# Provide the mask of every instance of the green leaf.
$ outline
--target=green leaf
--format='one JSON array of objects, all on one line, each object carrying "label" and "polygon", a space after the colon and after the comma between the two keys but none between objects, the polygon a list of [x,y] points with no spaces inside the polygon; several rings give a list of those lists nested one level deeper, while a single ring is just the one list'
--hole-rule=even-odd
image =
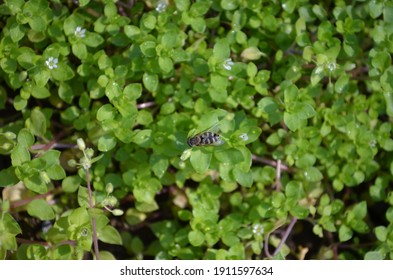
[{"label": "green leaf", "polygon": [[313,182],[317,182],[322,180],[323,178],[323,176],[321,172],[315,167],[309,166],[311,167],[306,168],[304,172],[305,179],[308,181]]},{"label": "green leaf", "polygon": [[138,83],[134,83],[127,85],[124,89],[124,94],[131,100],[135,100],[139,98],[141,96],[142,92],[142,85]]},{"label": "green leaf", "polygon": [[366,217],[367,213],[367,203],[364,201],[361,202],[356,204],[355,205],[351,210],[350,210],[348,218],[349,219],[355,218],[356,219],[362,219]]},{"label": "green leaf", "polygon": [[234,145],[239,146],[243,146],[252,142],[257,141],[261,133],[261,129],[259,127],[253,126],[242,126],[236,132],[231,135],[230,142]]},{"label": "green leaf", "polygon": [[158,61],[160,69],[164,72],[163,73],[167,74],[174,70],[174,65],[171,59],[172,58],[166,57],[159,57]]},{"label": "green leaf", "polygon": [[3,212],[2,214],[3,216],[1,220],[0,219],[1,227],[1,228],[6,230],[9,234],[14,235],[14,236],[19,234],[23,232],[22,231],[19,225],[16,221],[12,216],[12,215],[6,212]]},{"label": "green leaf", "polygon": [[240,168],[236,168],[236,166],[233,170],[233,173],[236,180],[239,184],[245,187],[251,187],[253,182],[253,178],[252,173],[251,171],[245,172]]},{"label": "green leaf", "polygon": [[316,159],[315,155],[309,153],[305,153],[298,158],[296,162],[296,166],[300,168],[305,168],[310,167],[314,165],[316,161]]},{"label": "green leaf", "polygon": [[165,173],[167,170],[169,163],[168,159],[162,156],[153,154],[150,159],[150,164],[152,169],[154,173],[158,178],[162,178],[162,177]]},{"label": "green leaf", "polygon": [[14,100],[14,105],[13,103],[15,110],[20,111],[22,111],[27,105],[27,100],[22,98],[18,95],[19,96],[16,96]]},{"label": "green leaf", "polygon": [[297,201],[298,200],[305,197],[305,194],[302,183],[298,181],[290,181],[285,187],[285,193],[287,197],[293,199]]},{"label": "green leaf", "polygon": [[15,60],[6,58],[2,58],[0,61],[0,66],[4,71],[4,72],[8,73],[12,73],[16,71],[17,66],[17,62]]},{"label": "green leaf", "polygon": [[90,0],[79,0],[79,4],[82,8],[83,7],[89,4]]},{"label": "green leaf", "polygon": [[107,251],[100,251],[99,254],[99,259],[102,260],[116,260],[116,258],[111,252]]},{"label": "green leaf", "polygon": [[109,18],[113,17],[117,15],[117,9],[115,4],[110,2],[109,2],[105,5],[104,10],[104,12],[105,16]]},{"label": "green leaf", "polygon": [[218,60],[224,60],[230,57],[230,50],[229,45],[226,39],[221,39],[215,43],[213,50],[213,56]]},{"label": "green leaf", "polygon": [[156,92],[158,88],[159,83],[158,76],[159,75],[154,74],[144,73],[143,76],[143,84],[146,89],[151,92]]},{"label": "green leaf", "polygon": [[27,147],[23,145],[18,143],[13,149],[11,153],[11,157],[12,165],[15,166],[19,166],[26,162],[30,161],[31,157],[30,158],[30,153]]},{"label": "green leaf", "polygon": [[144,56],[149,57],[155,57],[157,55],[156,50],[156,43],[153,41],[145,41],[140,45],[141,51],[144,55]]},{"label": "green leaf", "polygon": [[76,191],[79,187],[81,182],[81,178],[78,176],[67,176],[62,182],[62,188],[64,192],[66,192],[71,193]]},{"label": "green leaf", "polygon": [[336,82],[334,87],[336,92],[338,93],[342,93],[348,90],[349,84],[349,76],[347,75],[342,75]]},{"label": "green leaf", "polygon": [[72,53],[78,58],[82,60],[87,58],[88,52],[86,45],[81,42],[78,42],[72,45]]},{"label": "green leaf", "polygon": [[110,104],[105,104],[98,109],[97,114],[97,120],[101,122],[107,121],[115,119],[116,115],[116,111],[114,107]]},{"label": "green leaf", "polygon": [[[287,205],[289,206],[290,214],[299,219],[303,219],[307,218],[310,214],[310,209],[303,206],[297,204],[293,204],[291,205]],[[290,202],[289,204],[291,204]]]},{"label": "green leaf", "polygon": [[243,154],[238,150],[236,149],[230,148],[232,149],[217,151],[214,154],[215,158],[219,160],[220,162],[229,164],[234,165],[244,160]]},{"label": "green leaf", "polygon": [[63,119],[70,122],[80,117],[80,110],[75,106],[71,106],[64,110],[61,114],[62,119]]},{"label": "green leaf", "polygon": [[60,83],[60,85],[58,91],[59,97],[64,101],[69,104],[71,104],[72,100],[74,97],[74,93],[70,85],[67,84],[69,83]]},{"label": "green leaf", "polygon": [[238,1],[234,0],[221,0],[220,4],[223,9],[226,10],[235,10],[238,6]]},{"label": "green leaf", "polygon": [[135,132],[132,138],[132,141],[137,144],[143,146],[148,145],[150,141],[152,131],[150,129],[147,129],[143,130],[135,131]]},{"label": "green leaf", "polygon": [[136,208],[138,211],[147,213],[152,212],[158,209],[160,209],[159,208],[158,204],[154,201],[150,203],[143,202],[137,201],[136,206]]},{"label": "green leaf", "polygon": [[299,118],[297,114],[293,114],[286,112],[284,112],[284,121],[287,127],[292,131],[296,131],[301,128],[305,126],[306,126],[307,122],[306,119],[303,119]]},{"label": "green leaf", "polygon": [[[0,238],[0,244],[2,244],[0,251],[3,249],[4,250],[17,250],[18,247],[17,244],[15,236],[21,233],[22,232],[18,224],[9,213],[3,213],[3,217],[0,221],[0,227],[1,231]],[[6,253],[5,251],[4,254]]]},{"label": "green leaf", "polygon": [[[53,165],[59,164],[60,151],[54,150],[49,150],[47,151],[41,155],[39,159],[35,159],[32,161],[40,160],[40,166],[39,170],[45,171],[45,169]],[[44,161],[45,165],[43,165],[42,166],[41,161]]]},{"label": "green leaf", "polygon": [[370,16],[374,19],[378,18],[382,13],[383,11],[383,6],[384,6],[382,2],[378,3],[380,2],[375,1],[371,1],[367,4],[369,4],[369,8]]},{"label": "green leaf", "polygon": [[20,0],[12,0],[14,1],[9,1],[5,2],[5,4],[10,10],[12,14],[15,14],[21,12],[23,6],[25,2],[26,1]]},{"label": "green leaf", "polygon": [[165,49],[170,50],[173,48],[175,48],[177,44],[178,36],[177,32],[173,31],[168,31],[170,32],[166,32],[161,38],[161,41],[162,45]]},{"label": "green leaf", "polygon": [[83,43],[90,47],[97,47],[103,43],[104,41],[104,40],[99,34],[88,32],[86,32],[86,35],[84,39],[83,37]]},{"label": "green leaf", "polygon": [[209,10],[210,6],[210,2],[208,1],[200,1],[198,2],[194,2],[191,6],[189,12],[192,17],[197,17],[204,16]]},{"label": "green leaf", "polygon": [[132,39],[137,36],[141,34],[141,30],[136,26],[132,25],[126,25],[124,28],[124,32],[126,36]]},{"label": "green leaf", "polygon": [[203,149],[197,149],[192,151],[191,152],[190,161],[192,166],[196,172],[202,174],[206,172],[209,167],[212,156],[212,153],[207,152],[202,150]]},{"label": "green leaf", "polygon": [[73,69],[67,64],[61,63],[58,64],[60,65],[56,68],[52,70],[52,77],[56,80],[61,82],[62,81],[67,81],[73,78],[75,74],[74,73]]},{"label": "green leaf", "polygon": [[111,150],[115,147],[117,143],[116,138],[111,135],[109,135],[107,134],[100,137],[98,141],[98,150],[104,152],[110,151]]},{"label": "green leaf", "polygon": [[144,15],[141,20],[141,26],[145,28],[145,29],[149,31],[154,29],[156,25],[157,21],[156,17],[152,14],[144,14]]},{"label": "green leaf", "polygon": [[27,188],[37,193],[42,194],[47,192],[48,190],[48,188],[46,182],[41,178],[40,174],[35,174],[31,176],[23,179],[23,182]]},{"label": "green leaf", "polygon": [[279,109],[279,105],[275,102],[273,98],[269,97],[263,97],[258,103],[258,108],[264,112],[266,115],[267,113],[267,118],[271,126],[272,126],[280,122],[282,118],[282,115]]},{"label": "green leaf", "polygon": [[152,123],[154,119],[153,118],[152,114],[148,111],[144,110],[140,110],[139,112],[138,110],[137,123],[147,126]]},{"label": "green leaf", "polygon": [[389,23],[393,22],[392,15],[393,17],[393,5],[389,4],[390,5],[384,5],[383,14],[383,20]]},{"label": "green leaf", "polygon": [[182,12],[188,10],[190,6],[190,0],[175,0],[175,4],[177,9]]},{"label": "green leaf", "polygon": [[37,66],[38,60],[39,60],[39,56],[37,56],[33,50],[27,47],[21,47],[20,49],[19,47],[20,54],[17,58],[18,63],[25,69],[30,69]]},{"label": "green leaf", "polygon": [[193,230],[188,233],[188,239],[191,245],[197,247],[203,245],[203,244],[205,240],[204,235],[201,231],[197,230]]},{"label": "green leaf", "polygon": [[383,226],[379,226],[374,229],[374,231],[376,236],[378,240],[382,242],[386,242],[388,234],[389,234],[389,232],[387,228]]},{"label": "green leaf", "polygon": [[196,32],[201,33],[205,32],[206,28],[206,24],[205,19],[201,17],[196,17],[198,18],[192,18],[191,21],[191,25],[192,29]]},{"label": "green leaf", "polygon": [[347,226],[343,224],[343,225],[340,226],[339,231],[339,238],[340,242],[344,242],[349,240],[351,239],[353,235],[353,231]]},{"label": "green leaf", "polygon": [[0,170],[0,188],[3,187],[11,186],[16,184],[20,181],[19,180],[15,174],[15,170],[14,166],[11,166],[11,167],[4,169]]},{"label": "green leaf", "polygon": [[41,199],[36,199],[34,200],[28,204],[27,209],[28,212],[31,216],[39,218],[41,220],[51,220],[55,218],[55,214],[52,208],[45,200]]},{"label": "green leaf", "polygon": [[314,109],[311,105],[307,103],[295,102],[293,107],[292,105],[289,111],[291,112],[289,113],[295,114],[298,118],[302,119],[306,119],[314,117],[316,113]]},{"label": "green leaf", "polygon": [[36,108],[37,109],[32,110],[27,127],[28,127],[31,132],[35,135],[40,137],[44,137],[45,134],[47,129],[47,124],[45,116],[40,109]]},{"label": "green leaf", "polygon": [[150,178],[152,179],[140,181],[134,186],[133,193],[137,201],[151,204],[156,203],[154,199],[156,194],[161,188],[161,186],[160,181],[154,178]]},{"label": "green leaf", "polygon": [[66,177],[66,175],[64,169],[58,164],[56,164],[49,167],[48,167],[46,171],[49,178],[53,180],[60,180]]},{"label": "green leaf", "polygon": [[386,69],[391,65],[391,57],[389,53],[385,51],[380,51],[373,57],[371,62],[372,66],[376,68],[381,72],[382,72]]},{"label": "green leaf", "polygon": [[31,87],[31,95],[36,98],[38,99],[42,99],[47,98],[51,95],[49,91],[46,87],[46,86],[51,75],[51,73],[49,69],[41,69],[43,70],[38,72],[40,73],[35,74],[32,76],[35,82],[36,82],[36,86]]},{"label": "green leaf", "polygon": [[43,17],[37,16],[31,16],[28,21],[30,26],[34,31],[41,32],[45,31],[47,24]]},{"label": "green leaf", "polygon": [[172,102],[168,102],[164,104],[163,104],[160,109],[160,114],[164,115],[168,115],[173,113],[176,109],[175,104]]},{"label": "green leaf", "polygon": [[68,216],[68,220],[69,224],[73,225],[82,226],[86,225],[86,224],[90,223],[90,218],[87,211],[85,207],[80,207],[72,210],[71,214]]},{"label": "green leaf", "polygon": [[221,239],[222,239],[222,242],[227,246],[231,247],[239,243],[239,238],[232,232],[225,232]]},{"label": "green leaf", "polygon": [[370,251],[366,253],[364,257],[364,260],[384,260],[384,258],[381,252],[377,251]]},{"label": "green leaf", "polygon": [[[86,187],[79,186],[78,193],[78,202],[79,206],[84,207],[90,207],[90,204],[88,190]],[[94,198],[93,199],[94,201]]]},{"label": "green leaf", "polygon": [[75,14],[72,14],[65,19],[63,23],[63,29],[65,33],[67,36],[71,36],[75,34],[74,33],[77,27],[79,26],[79,27],[83,26],[83,19],[79,14],[73,13]]},{"label": "green leaf", "polygon": [[393,93],[391,92],[384,92],[383,95],[385,100],[386,108],[386,112],[388,116],[393,117]]},{"label": "green leaf", "polygon": [[122,241],[121,237],[119,233],[113,226],[108,225],[97,231],[98,239],[106,243],[111,244],[118,245],[122,245]]},{"label": "green leaf", "polygon": [[211,76],[210,78],[212,87],[218,90],[221,90],[226,89],[229,83],[227,78],[217,74],[211,74]]}]

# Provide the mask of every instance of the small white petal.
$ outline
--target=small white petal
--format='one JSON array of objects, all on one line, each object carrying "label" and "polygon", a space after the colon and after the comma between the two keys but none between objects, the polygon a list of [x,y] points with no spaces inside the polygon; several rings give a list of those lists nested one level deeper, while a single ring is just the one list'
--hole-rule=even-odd
[{"label": "small white petal", "polygon": [[58,64],[58,60],[57,58],[49,57],[48,60],[45,61],[45,63],[50,70],[51,68],[51,70],[58,67],[57,62]]},{"label": "small white petal", "polygon": [[80,38],[84,38],[86,34],[86,29],[81,28],[83,27],[78,26],[78,28],[77,26],[74,32],[74,35]]},{"label": "small white petal", "polygon": [[328,63],[327,67],[329,70],[329,71],[333,72],[336,68],[336,66],[337,68],[336,63],[330,62],[332,63]]},{"label": "small white petal", "polygon": [[239,138],[240,138],[244,141],[247,141],[249,138],[247,134],[248,133],[244,133],[240,135]]},{"label": "small white petal", "polygon": [[156,7],[156,11],[160,13],[165,11],[166,10],[167,4],[166,5],[165,1],[159,1]]},{"label": "small white petal", "polygon": [[262,235],[264,232],[264,227],[260,224],[255,224],[252,229],[253,233],[256,235]]},{"label": "small white petal", "polygon": [[228,69],[228,71],[232,69],[232,67],[234,64],[234,62],[230,59],[228,59],[224,61],[223,66],[227,71]]}]

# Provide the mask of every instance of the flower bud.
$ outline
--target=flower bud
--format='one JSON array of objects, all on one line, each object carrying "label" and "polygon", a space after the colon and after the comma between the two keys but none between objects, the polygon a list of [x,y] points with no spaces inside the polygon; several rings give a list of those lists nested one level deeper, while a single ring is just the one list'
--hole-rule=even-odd
[{"label": "flower bud", "polygon": [[82,151],[86,149],[86,146],[84,140],[82,138],[78,138],[77,140],[77,144],[78,148]]},{"label": "flower bud", "polygon": [[256,60],[260,59],[260,58],[263,54],[258,48],[254,47],[249,47],[245,49],[244,49],[242,53],[241,52],[241,57],[246,60]]},{"label": "flower bud", "polygon": [[112,209],[112,214],[115,216],[120,216],[124,214],[124,211],[120,209],[114,209],[113,211]]},{"label": "flower bud", "polygon": [[106,186],[106,192],[109,194],[113,192],[114,188],[113,184],[112,183],[108,183]]}]

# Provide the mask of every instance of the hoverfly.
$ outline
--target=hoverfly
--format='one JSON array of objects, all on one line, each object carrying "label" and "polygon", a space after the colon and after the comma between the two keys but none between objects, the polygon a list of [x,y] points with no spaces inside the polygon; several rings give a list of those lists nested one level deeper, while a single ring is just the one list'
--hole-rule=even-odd
[{"label": "hoverfly", "polygon": [[190,137],[187,140],[187,144],[191,147],[199,146],[216,145],[220,145],[224,143],[220,136],[217,132],[213,132],[210,128],[209,130],[203,132]]}]

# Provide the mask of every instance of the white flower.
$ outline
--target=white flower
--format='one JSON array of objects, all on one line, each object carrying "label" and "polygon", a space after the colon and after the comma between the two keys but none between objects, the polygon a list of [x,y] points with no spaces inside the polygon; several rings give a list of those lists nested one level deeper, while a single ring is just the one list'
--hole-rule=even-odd
[{"label": "white flower", "polygon": [[259,224],[255,224],[254,226],[253,224],[252,230],[253,234],[258,235],[263,235],[264,231],[264,229],[263,225]]},{"label": "white flower", "polygon": [[333,72],[337,67],[336,63],[332,62],[331,62],[327,64],[327,68],[328,68],[330,72]]},{"label": "white flower", "polygon": [[164,1],[159,1],[157,5],[155,10],[160,13],[165,11],[167,6],[167,3]]},{"label": "white flower", "polygon": [[58,60],[57,58],[49,57],[48,60],[45,61],[45,62],[49,69],[51,69],[51,70],[58,67]]},{"label": "white flower", "polygon": [[74,32],[74,35],[80,38],[84,38],[86,35],[86,29],[81,29],[83,28],[79,26],[77,27],[76,28]]},{"label": "white flower", "polygon": [[240,135],[239,138],[240,138],[244,141],[247,141],[249,138],[247,134],[248,133],[244,133]]},{"label": "white flower", "polygon": [[229,57],[228,59],[224,61],[223,66],[227,71],[228,69],[228,71],[232,69],[232,67],[234,64],[234,63]]}]

